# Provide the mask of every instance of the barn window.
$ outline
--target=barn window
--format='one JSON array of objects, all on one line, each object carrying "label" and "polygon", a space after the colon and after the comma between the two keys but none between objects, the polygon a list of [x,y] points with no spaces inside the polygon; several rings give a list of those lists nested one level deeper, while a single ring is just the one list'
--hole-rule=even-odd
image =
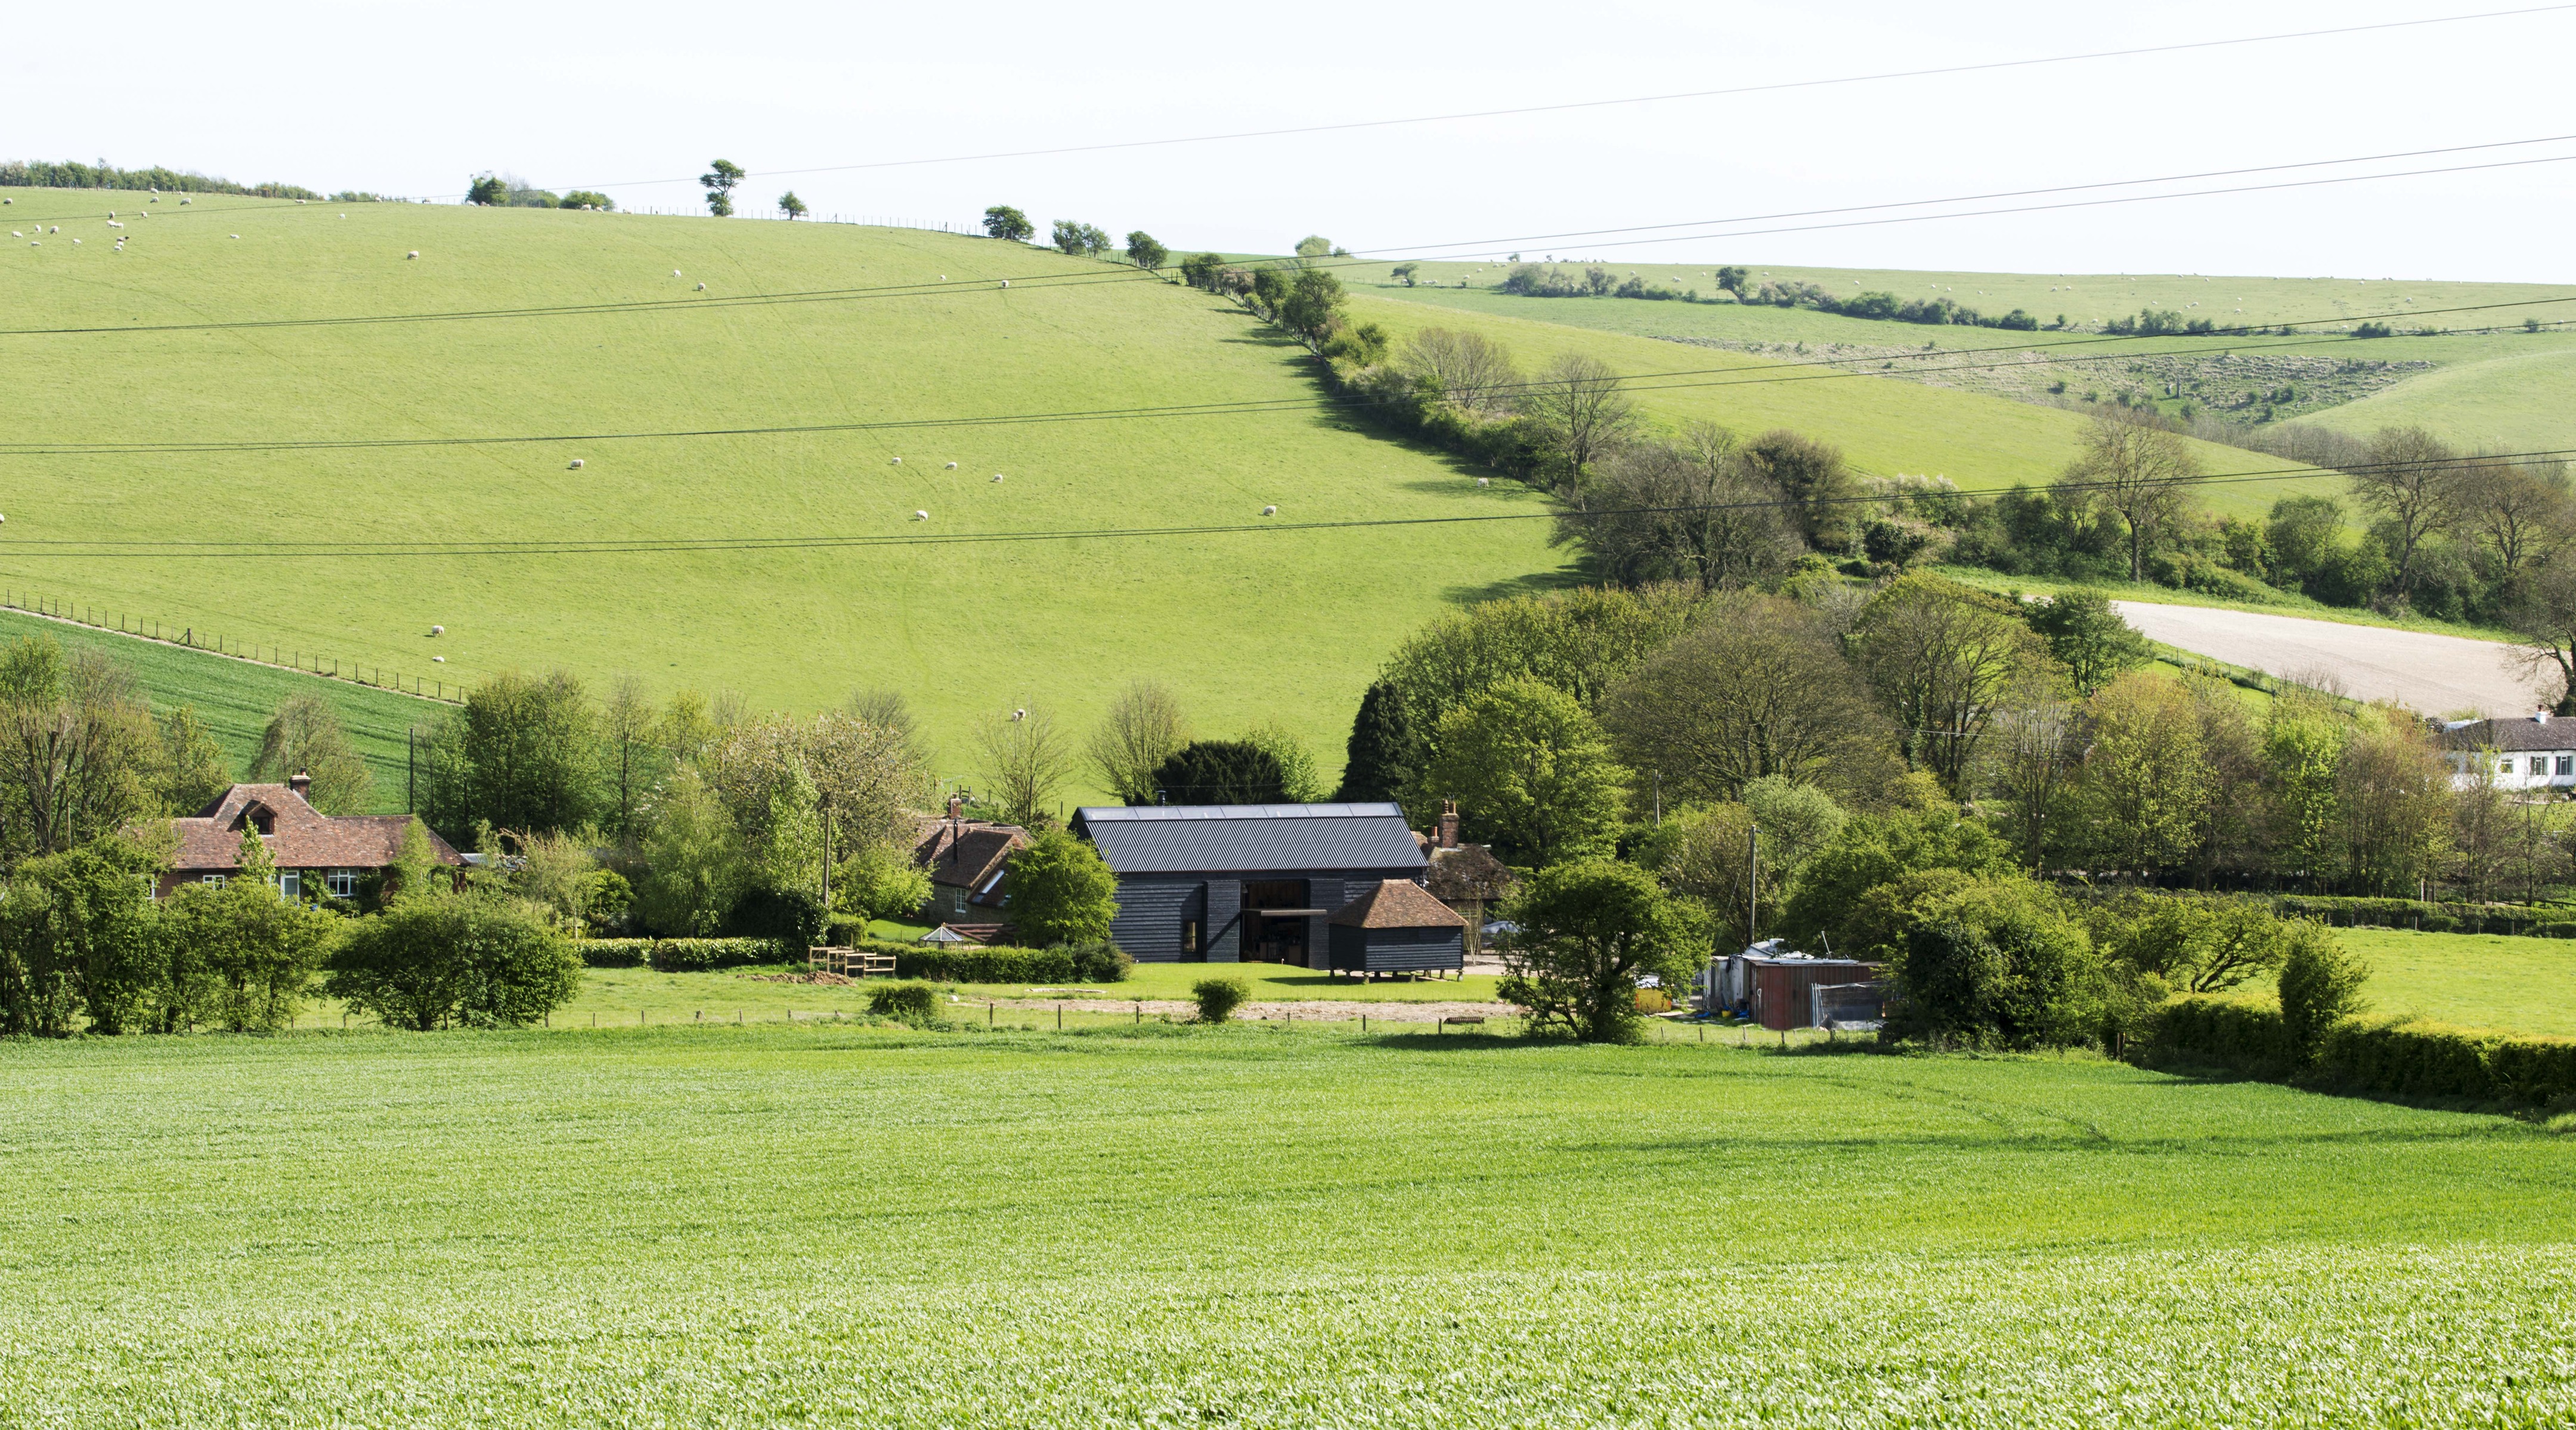
[{"label": "barn window", "polygon": [[1182,948],[1185,953],[1195,953],[1199,951],[1199,922],[1195,920],[1185,920],[1183,924],[1182,937]]}]

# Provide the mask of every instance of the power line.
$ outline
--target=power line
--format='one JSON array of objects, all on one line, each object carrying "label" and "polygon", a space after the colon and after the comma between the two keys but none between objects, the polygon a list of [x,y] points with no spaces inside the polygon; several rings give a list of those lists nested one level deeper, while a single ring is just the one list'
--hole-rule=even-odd
[{"label": "power line", "polygon": [[[2329,159],[2300,161],[2113,181],[2103,181],[1977,194],[1754,215],[1483,239],[1474,241],[1382,246],[1360,251],[1375,254],[1406,254],[1430,248],[1468,248],[1717,225],[1731,225],[1912,207],[1926,207],[2102,189],[2185,182],[2246,175],[2576,141],[2576,133]],[[2352,178],[2402,177],[2411,175],[2361,175]]]},{"label": "power line", "polygon": [[[1002,544],[1053,541],[1249,535],[1546,520],[1594,521],[1619,516],[1702,514],[1734,510],[1787,509],[1804,505],[1793,497],[1742,501],[1631,507],[1582,512],[1552,510],[1298,522],[1273,522],[942,534],[527,541],[302,544],[282,541],[196,542],[114,541],[0,542],[0,555],[88,558],[149,556],[157,558],[420,557],[655,554],[716,551],[749,552]],[[2260,481],[2345,477],[2414,462],[2356,463],[2344,468],[2282,467],[2216,473],[2178,480],[2176,484],[2197,487]],[[2481,454],[2460,460],[2475,465],[2576,457],[2572,448]],[[1896,499],[1882,493],[1829,499],[1829,504],[1863,504]],[[2058,482],[2059,491],[2099,490],[2116,482]]]},{"label": "power line", "polygon": [[[0,456],[79,456],[406,449],[808,435],[1244,415],[1329,407],[1358,408],[1386,405],[1387,399],[1293,397],[960,417],[603,432],[447,437],[325,438],[298,440],[0,444]],[[1767,363],[1750,371],[1740,366],[1674,370],[1618,377],[1622,389],[1647,392],[1784,382],[1944,374],[2026,364],[2027,353],[2137,341],[2133,335],[2108,334],[2010,346],[2011,356],[1989,361],[1910,367],[1905,375],[1849,369],[1850,358],[1824,358],[1795,363]],[[2321,342],[2373,341],[2355,334],[2295,335],[2268,343],[2245,343],[2242,338],[2301,324],[2419,318],[2576,302],[2576,294],[2563,297],[2335,317],[2213,329],[2200,338],[2260,349],[2313,346]],[[2207,345],[2161,351],[2132,349],[2058,361],[2117,361],[2146,357],[2203,355]],[[1930,351],[1908,355],[1909,361],[2005,351],[2000,347]],[[1531,390],[1545,385],[1542,381],[1497,385],[1496,392]],[[1667,381],[1676,378],[1708,378],[1692,382]]]},{"label": "power line", "polygon": [[[1595,109],[1988,72],[2109,59],[2173,53],[2546,14],[2576,9],[2576,3],[2526,8],[2028,58],[1639,96],[1188,136],[1174,136],[1043,148],[749,172],[745,177],[779,177],[1225,142]],[[578,190],[696,183],[695,175],[681,178],[571,185]]]},{"label": "power line", "polygon": [[[922,296],[1020,285],[1053,287],[1162,280],[1153,272],[1137,270],[1112,275],[1061,271],[981,279],[731,295],[329,317],[220,320],[195,322],[0,329],[0,338],[347,326],[638,313],[710,307],[748,307]],[[1889,202],[1783,214],[1460,241],[1366,250],[1383,256],[1439,249],[1481,249],[1560,238],[1655,232],[1676,227],[1764,222],[1773,217],[1797,217],[1983,201],[1988,198],[2030,196],[2379,161],[2394,158],[2576,141],[2576,135],[2559,135],[2426,150],[2287,163],[2157,178],[2095,182],[1945,198]],[[1686,234],[1608,242],[1606,247],[1759,236],[2158,201],[2566,162],[2576,154],[2540,158],[2159,194],[2131,195],[2077,202],[1900,216],[1879,219]],[[1305,260],[1307,266],[1330,268],[1369,267],[1385,258]]]}]

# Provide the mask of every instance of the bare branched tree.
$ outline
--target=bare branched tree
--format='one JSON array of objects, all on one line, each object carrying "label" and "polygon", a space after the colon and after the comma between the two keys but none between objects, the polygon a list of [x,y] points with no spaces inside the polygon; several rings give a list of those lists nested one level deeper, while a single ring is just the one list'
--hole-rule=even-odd
[{"label": "bare branched tree", "polygon": [[2075,710],[2056,681],[2035,672],[2015,683],[2001,698],[1978,759],[1980,808],[1993,808],[2020,854],[2023,865],[2034,872],[2044,869],[2050,852],[2061,841],[2060,822],[2068,807],[2080,769],[2082,746]]},{"label": "bare branched tree", "polygon": [[1051,715],[1042,708],[1027,708],[986,716],[977,727],[977,745],[981,758],[979,776],[1009,822],[1033,827],[1052,820],[1051,806],[1070,777],[1075,761],[1073,742],[1062,733]]},{"label": "bare branched tree", "polygon": [[372,776],[332,706],[316,695],[296,695],[281,703],[263,731],[262,743],[247,772],[252,780],[281,783],[300,773],[311,778],[307,799],[319,811],[333,815],[357,813],[366,809],[372,788]]},{"label": "bare branched tree", "polygon": [[2143,579],[2145,557],[2191,506],[2188,482],[2201,471],[2184,438],[2155,424],[2144,414],[2121,409],[2097,417],[2086,434],[2077,459],[2068,468],[2062,489],[2078,507],[2091,506],[2109,511],[2122,522],[2131,581]]},{"label": "bare branched tree", "polygon": [[1548,435],[1567,468],[1567,488],[1575,505],[1583,505],[1593,465],[1623,444],[1636,425],[1637,414],[1618,374],[1599,360],[1583,354],[1564,353],[1552,360],[1524,390],[1519,405]]},{"label": "bare branched tree", "polygon": [[1405,375],[1434,386],[1442,399],[1479,417],[1492,417],[1510,408],[1520,376],[1506,348],[1478,333],[1432,328],[1420,331],[1407,341],[1397,363]]},{"label": "bare branched tree", "polygon": [[1754,583],[1782,572],[1805,550],[1776,487],[1738,462],[1730,433],[1701,424],[1679,445],[1649,444],[1628,448],[1602,465],[1590,510],[1561,514],[1554,536],[1558,544],[1580,541],[1603,574],[1628,587],[1663,580],[1688,581],[1705,590],[1729,589]]},{"label": "bare branched tree", "polygon": [[1177,697],[1161,683],[1141,679],[1131,684],[1113,703],[1087,742],[1086,750],[1104,786],[1129,806],[1154,803],[1156,770],[1190,738]]},{"label": "bare branched tree", "polygon": [[638,813],[644,794],[665,760],[660,746],[661,718],[636,674],[621,674],[611,686],[601,711],[602,765],[606,779],[611,832],[623,840],[640,836]]},{"label": "bare branched tree", "polygon": [[2453,526],[2459,519],[2468,484],[2468,469],[2451,449],[2420,427],[2382,429],[2370,440],[2368,461],[2348,475],[2355,498],[2391,525],[2398,545],[2397,594],[2410,595],[2419,572],[2418,554],[2426,539]]}]

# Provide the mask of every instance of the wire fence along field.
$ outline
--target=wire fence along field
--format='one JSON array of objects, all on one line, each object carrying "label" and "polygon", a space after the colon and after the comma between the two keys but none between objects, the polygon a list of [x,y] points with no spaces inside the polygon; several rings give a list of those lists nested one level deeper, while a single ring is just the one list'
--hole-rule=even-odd
[{"label": "wire fence along field", "polygon": [[450,672],[444,677],[405,676],[400,670],[257,641],[246,643],[187,623],[162,621],[84,603],[65,601],[19,590],[0,588],[0,608],[207,654],[452,704],[461,704],[472,682],[461,678],[463,672]]}]

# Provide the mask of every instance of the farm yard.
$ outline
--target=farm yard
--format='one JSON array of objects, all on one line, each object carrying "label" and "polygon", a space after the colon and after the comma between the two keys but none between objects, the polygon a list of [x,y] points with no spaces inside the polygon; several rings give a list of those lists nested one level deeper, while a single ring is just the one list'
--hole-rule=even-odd
[{"label": "farm yard", "polygon": [[1564,1417],[1632,1424],[2287,1425],[2335,1421],[2553,1424],[2576,1395],[2568,1354],[2576,1142],[2533,1124],[2153,1074],[2089,1059],[1828,1057],[1691,1046],[1616,1049],[1156,1028],[1066,1036],[796,1026],[604,1033],[220,1037],[16,1048],[0,1096],[0,1224],[7,1225],[0,1400],[16,1423],[953,1423],[1520,1424]]}]

